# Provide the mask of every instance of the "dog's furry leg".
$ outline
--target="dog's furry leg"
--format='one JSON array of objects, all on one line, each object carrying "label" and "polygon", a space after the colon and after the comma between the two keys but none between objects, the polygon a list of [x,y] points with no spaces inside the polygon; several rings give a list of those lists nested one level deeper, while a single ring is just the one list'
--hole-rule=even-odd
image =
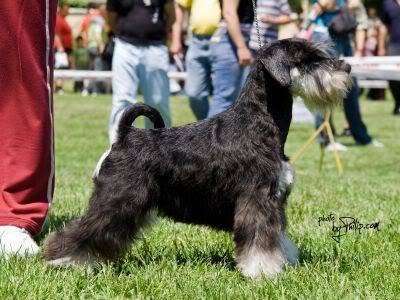
[{"label": "dog's furry leg", "polygon": [[115,258],[123,254],[130,242],[134,239],[135,235],[145,222],[147,214],[151,207],[146,193],[142,190],[134,194],[135,188],[124,191],[118,190],[118,188],[107,191],[103,190],[111,187],[100,187],[96,186],[87,211],[83,217],[66,225],[64,229],[60,232],[51,234],[44,242],[43,255],[46,260],[51,264],[61,266],[91,264],[98,260],[107,260]]},{"label": "dog's furry leg", "polygon": [[236,245],[236,259],[238,267],[244,276],[254,278],[258,278],[262,275],[271,277],[282,271],[285,264],[289,263],[294,264],[298,261],[298,250],[294,245],[287,237],[285,232],[284,207],[281,199],[273,199],[275,194],[270,189],[265,188],[243,197],[238,202],[235,214],[234,234]]}]

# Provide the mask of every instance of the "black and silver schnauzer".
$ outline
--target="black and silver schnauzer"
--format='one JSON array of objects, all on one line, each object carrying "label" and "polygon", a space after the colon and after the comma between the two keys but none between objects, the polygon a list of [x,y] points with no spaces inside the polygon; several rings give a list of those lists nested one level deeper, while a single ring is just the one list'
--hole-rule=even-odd
[{"label": "black and silver schnauzer", "polygon": [[[271,276],[282,271],[286,263],[295,264],[298,260],[298,249],[288,238],[286,232],[285,206],[294,180],[294,171],[283,151],[292,117],[292,99],[295,94],[301,96],[308,107],[322,111],[332,107],[344,97],[351,83],[350,66],[342,61],[333,58],[319,45],[298,39],[286,39],[261,48],[241,93],[235,104],[226,111],[210,119],[183,126],[167,129],[158,111],[146,105],[138,104],[131,107],[124,113],[119,125],[118,139],[99,161],[94,177],[94,190],[86,213],[79,219],[67,224],[61,232],[51,234],[44,243],[43,255],[49,263],[60,266],[91,263],[100,260],[110,260],[122,255],[144,225],[151,210],[155,209],[161,214],[179,222],[207,225],[219,229],[233,232],[236,249],[237,266],[243,275],[256,278],[262,275]],[[150,118],[154,124],[155,129],[139,129],[132,127],[133,120],[142,115]]]}]

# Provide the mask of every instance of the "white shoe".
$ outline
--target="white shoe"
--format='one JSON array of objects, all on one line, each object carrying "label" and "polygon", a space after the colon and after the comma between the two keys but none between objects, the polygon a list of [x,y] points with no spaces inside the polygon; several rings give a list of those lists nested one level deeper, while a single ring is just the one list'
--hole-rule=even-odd
[{"label": "white shoe", "polygon": [[381,142],[377,140],[373,139],[368,145],[373,147],[380,148],[384,148],[384,144]]},{"label": "white shoe", "polygon": [[12,255],[16,255],[20,257],[31,257],[35,255],[39,252],[39,248],[35,241],[32,238],[29,232],[25,229],[14,226],[0,226],[0,255],[4,255],[7,256]]},{"label": "white shoe", "polygon": [[333,143],[335,144],[330,143],[326,146],[326,150],[331,152],[334,151],[334,147],[336,147],[336,151],[344,152],[348,150],[348,148],[342,144],[337,142]]}]

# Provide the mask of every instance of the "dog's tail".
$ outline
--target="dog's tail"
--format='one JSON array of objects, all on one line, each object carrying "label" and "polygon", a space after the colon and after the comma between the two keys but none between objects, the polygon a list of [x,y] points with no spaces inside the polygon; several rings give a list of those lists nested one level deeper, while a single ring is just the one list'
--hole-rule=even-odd
[{"label": "dog's tail", "polygon": [[134,104],[125,110],[120,120],[118,130],[118,140],[124,139],[127,134],[132,128],[132,124],[136,118],[140,116],[144,116],[150,119],[153,123],[155,128],[165,128],[165,124],[163,120],[159,111],[152,107],[145,104]]}]

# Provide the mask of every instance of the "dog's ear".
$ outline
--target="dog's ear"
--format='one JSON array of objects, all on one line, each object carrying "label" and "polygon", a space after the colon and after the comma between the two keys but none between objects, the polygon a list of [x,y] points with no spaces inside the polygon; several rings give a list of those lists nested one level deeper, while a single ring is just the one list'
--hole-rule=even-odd
[{"label": "dog's ear", "polygon": [[268,73],[284,87],[288,87],[291,83],[290,68],[286,62],[284,60],[278,59],[275,57],[269,57],[260,59],[260,60]]}]

